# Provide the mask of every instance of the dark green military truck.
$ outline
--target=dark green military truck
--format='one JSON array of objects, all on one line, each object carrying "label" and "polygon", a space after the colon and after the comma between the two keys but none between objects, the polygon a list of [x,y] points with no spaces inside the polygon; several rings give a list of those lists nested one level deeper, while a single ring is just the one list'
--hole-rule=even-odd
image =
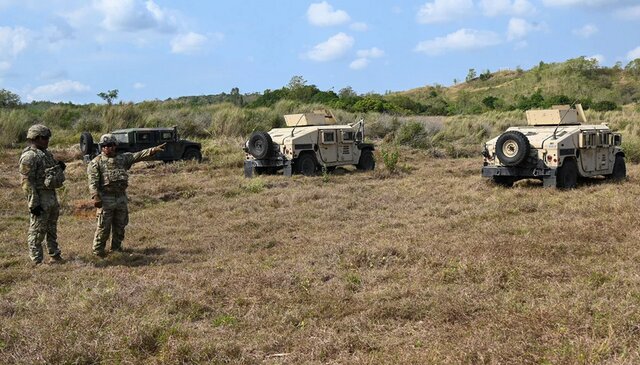
[{"label": "dark green military truck", "polygon": [[[136,152],[165,143],[166,143],[165,151],[159,153],[155,155],[155,159],[167,162],[181,160],[197,160],[199,163],[202,159],[201,148],[201,143],[180,139],[176,126],[172,128],[135,128],[115,130],[110,132],[118,141],[117,152]],[[93,136],[88,132],[82,132],[80,140],[80,148],[82,152],[84,161],[88,162],[100,153],[100,146],[94,142]]]}]

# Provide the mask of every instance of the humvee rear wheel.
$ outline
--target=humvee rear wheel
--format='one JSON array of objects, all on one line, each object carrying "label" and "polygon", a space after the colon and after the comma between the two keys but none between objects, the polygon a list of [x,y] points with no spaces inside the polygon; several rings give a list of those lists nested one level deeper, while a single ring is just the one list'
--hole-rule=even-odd
[{"label": "humvee rear wheel", "polygon": [[305,176],[314,176],[317,170],[317,166],[316,161],[313,155],[309,154],[302,154],[297,160],[295,164],[297,171],[301,174]]},{"label": "humvee rear wheel", "polygon": [[619,154],[615,156],[615,160],[612,174],[610,176],[611,179],[615,181],[620,181],[626,178],[626,166],[623,154]]},{"label": "humvee rear wheel", "polygon": [[250,137],[247,146],[249,153],[257,159],[262,159],[266,158],[271,150],[272,144],[272,140],[270,135],[266,132],[254,132]]},{"label": "humvee rear wheel", "polygon": [[529,154],[530,150],[530,147],[528,139],[524,134],[518,131],[507,131],[498,138],[496,145],[496,154],[499,160],[506,166],[515,166],[523,162]]},{"label": "humvee rear wheel", "polygon": [[87,132],[82,132],[80,138],[80,148],[83,155],[91,155],[93,152],[93,146],[94,144],[93,139],[91,133]]},{"label": "humvee rear wheel", "polygon": [[358,164],[356,166],[357,169],[367,171],[374,170],[375,166],[375,160],[372,151],[367,149],[362,151]]},{"label": "humvee rear wheel", "polygon": [[515,180],[513,177],[509,176],[495,176],[494,174],[493,179],[494,183],[501,186],[506,187],[512,187],[514,184]]},{"label": "humvee rear wheel", "polygon": [[200,152],[196,149],[191,148],[185,151],[182,157],[183,160],[194,160],[199,162],[202,160],[202,156]]},{"label": "humvee rear wheel", "polygon": [[557,188],[562,189],[572,189],[577,186],[578,170],[576,160],[566,158],[563,163],[558,169],[556,173],[556,184]]}]

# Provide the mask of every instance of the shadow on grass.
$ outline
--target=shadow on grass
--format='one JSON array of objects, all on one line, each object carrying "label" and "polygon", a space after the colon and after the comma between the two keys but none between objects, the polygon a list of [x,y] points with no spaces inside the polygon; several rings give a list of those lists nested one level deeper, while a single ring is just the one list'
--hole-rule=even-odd
[{"label": "shadow on grass", "polygon": [[181,262],[174,257],[168,258],[163,255],[168,251],[166,248],[156,247],[149,247],[151,248],[135,249],[126,249],[121,252],[109,252],[105,258],[92,257],[91,261],[95,267],[123,266],[128,267],[136,267],[152,265],[161,265]]}]

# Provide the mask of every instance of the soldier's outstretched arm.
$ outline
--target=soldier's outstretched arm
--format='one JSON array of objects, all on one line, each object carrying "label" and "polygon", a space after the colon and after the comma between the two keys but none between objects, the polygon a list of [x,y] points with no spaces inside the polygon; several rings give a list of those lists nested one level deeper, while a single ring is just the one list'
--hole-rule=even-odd
[{"label": "soldier's outstretched arm", "polygon": [[146,160],[158,153],[164,151],[165,147],[166,147],[166,143],[161,144],[161,145],[146,149],[136,153],[131,154],[132,156],[131,163],[130,161],[129,165],[135,164],[134,163]]}]

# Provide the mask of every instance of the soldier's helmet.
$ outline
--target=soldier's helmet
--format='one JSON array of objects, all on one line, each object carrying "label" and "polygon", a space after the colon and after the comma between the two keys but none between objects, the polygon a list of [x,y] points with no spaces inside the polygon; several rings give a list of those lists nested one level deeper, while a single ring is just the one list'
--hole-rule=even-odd
[{"label": "soldier's helmet", "polygon": [[35,124],[28,129],[27,134],[27,139],[31,140],[35,139],[40,136],[41,137],[47,138],[51,137],[51,130],[47,127],[45,125],[39,124]]},{"label": "soldier's helmet", "polygon": [[118,143],[118,141],[114,135],[110,134],[105,134],[100,137],[99,143],[101,146],[110,145],[117,145]]}]

